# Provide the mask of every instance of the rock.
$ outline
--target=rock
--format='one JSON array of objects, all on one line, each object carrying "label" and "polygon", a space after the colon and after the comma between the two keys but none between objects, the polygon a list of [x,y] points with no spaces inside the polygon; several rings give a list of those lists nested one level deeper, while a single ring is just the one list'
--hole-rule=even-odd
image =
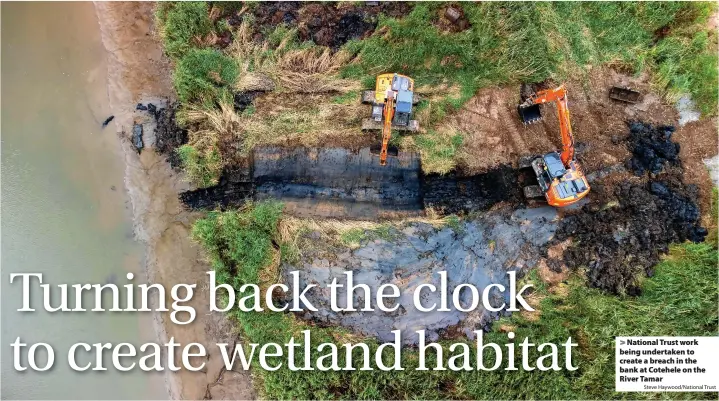
[{"label": "rock", "polygon": [[142,104],[143,103],[138,103],[136,106],[136,110],[143,111],[147,111],[147,107]]},{"label": "rock", "polygon": [[454,23],[456,23],[461,17],[461,11],[453,7],[448,7],[445,11],[445,17]]},{"label": "rock", "polygon": [[133,145],[139,153],[141,152],[144,146],[143,141],[143,128],[142,124],[137,124],[137,123],[133,125],[132,141]]},{"label": "rock", "polygon": [[104,128],[114,119],[114,115],[110,115],[102,124],[102,128]]}]

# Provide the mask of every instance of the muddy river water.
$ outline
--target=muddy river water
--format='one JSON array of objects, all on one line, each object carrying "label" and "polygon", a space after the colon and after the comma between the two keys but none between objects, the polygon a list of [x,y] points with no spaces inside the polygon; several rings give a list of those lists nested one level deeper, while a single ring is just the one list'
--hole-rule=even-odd
[{"label": "muddy river water", "polygon": [[[17,399],[166,399],[162,376],[136,370],[126,374],[113,370],[78,373],[68,368],[67,351],[75,342],[129,342],[137,345],[156,340],[150,316],[124,313],[49,313],[42,310],[40,291],[31,292],[32,302],[40,308],[34,313],[21,313],[21,285],[9,283],[10,273],[42,273],[44,281],[51,284],[98,283],[113,282],[124,285],[127,271],[143,277],[143,250],[133,239],[130,212],[123,181],[124,167],[116,134],[110,127],[101,129],[102,122],[110,115],[107,97],[107,67],[94,4],[86,3],[2,3],[2,204],[1,208],[2,248],[2,398]],[[17,371],[13,368],[12,351],[9,345],[19,336],[24,343],[46,342],[56,350],[53,368],[45,372]],[[45,361],[44,352],[38,352],[38,361]]]}]

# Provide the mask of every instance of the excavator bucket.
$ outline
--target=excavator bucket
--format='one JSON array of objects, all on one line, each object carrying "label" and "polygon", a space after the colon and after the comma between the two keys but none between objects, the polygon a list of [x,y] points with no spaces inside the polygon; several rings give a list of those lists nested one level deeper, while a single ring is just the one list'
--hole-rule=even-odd
[{"label": "excavator bucket", "polygon": [[[397,157],[399,154],[399,148],[395,146],[389,145],[387,149],[387,155],[393,157]],[[370,153],[374,155],[380,155],[381,153],[381,144],[375,144],[370,146]]]},{"label": "excavator bucket", "polygon": [[540,121],[542,118],[541,114],[540,105],[536,104],[537,105],[522,106],[518,106],[518,111],[520,118],[525,125],[534,123]]},{"label": "excavator bucket", "polygon": [[639,102],[641,97],[641,93],[630,88],[626,87],[619,87],[615,86],[610,89],[609,93],[609,97],[612,99],[628,103],[635,103]]}]

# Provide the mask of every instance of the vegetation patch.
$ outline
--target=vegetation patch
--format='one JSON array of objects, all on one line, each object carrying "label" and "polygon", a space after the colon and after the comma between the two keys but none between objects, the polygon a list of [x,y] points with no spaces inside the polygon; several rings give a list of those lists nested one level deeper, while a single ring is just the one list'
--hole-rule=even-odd
[{"label": "vegetation patch", "polygon": [[426,134],[422,134],[411,137],[407,141],[403,141],[403,146],[416,149],[421,153],[422,169],[425,173],[434,173],[445,174],[453,170],[456,166],[459,159],[458,154],[464,141],[464,136],[455,129],[448,128],[444,128],[439,130],[429,130]]},{"label": "vegetation patch", "polygon": [[200,104],[207,108],[214,108],[221,100],[231,98],[226,86],[235,82],[239,71],[233,60],[214,49],[191,49],[178,61],[173,74],[173,81],[179,100],[184,104]]},{"label": "vegetation patch", "polygon": [[179,147],[177,152],[187,175],[191,182],[202,188],[216,185],[219,181],[223,166],[222,160],[216,142],[202,145],[194,145],[186,144]]},{"label": "vegetation patch", "polygon": [[178,59],[185,55],[189,50],[200,46],[205,42],[204,38],[215,30],[209,16],[209,10],[208,3],[203,1],[182,1],[180,2],[164,2],[158,3],[155,16],[158,23],[159,31],[167,54],[174,59]]}]

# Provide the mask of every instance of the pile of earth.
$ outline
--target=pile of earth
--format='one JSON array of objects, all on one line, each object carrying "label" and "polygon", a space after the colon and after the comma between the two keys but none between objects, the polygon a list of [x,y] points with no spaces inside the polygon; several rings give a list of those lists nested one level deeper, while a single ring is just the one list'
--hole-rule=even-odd
[{"label": "pile of earth", "polygon": [[178,126],[176,119],[176,112],[179,105],[176,102],[169,105],[165,108],[161,108],[153,110],[147,110],[154,115],[156,120],[155,137],[155,149],[166,157],[171,166],[175,168],[181,167],[181,161],[176,151],[177,148],[187,143],[188,139],[187,131]]},{"label": "pile of earth", "polygon": [[[571,268],[588,267],[588,279],[592,286],[614,293],[639,294],[637,279],[642,272],[652,276],[652,269],[659,261],[661,255],[667,252],[670,244],[687,241],[702,242],[708,233],[700,224],[700,210],[697,204],[699,193],[698,186],[684,184],[677,154],[678,146],[669,139],[674,128],[669,126],[656,128],[640,123],[631,123],[630,128],[631,133],[629,146],[633,156],[628,162],[635,172],[651,171],[653,175],[651,179],[620,183],[611,194],[605,194],[604,208],[597,208],[595,203],[584,207],[581,212],[563,219],[557,231],[557,240],[562,241],[572,237],[574,245],[564,252],[564,262]],[[667,161],[678,165],[662,172]]]},{"label": "pile of earth", "polygon": [[457,214],[463,214],[485,210],[501,202],[518,205],[523,201],[522,188],[518,183],[519,171],[508,165],[504,164],[480,174],[468,175],[452,172],[446,175],[432,174],[422,176],[422,196],[425,209],[431,209],[440,215]]},{"label": "pile of earth", "polygon": [[[372,34],[377,25],[377,17],[380,13],[393,17],[398,17],[408,13],[413,5],[403,2],[366,2],[366,4],[311,2],[289,2],[260,2],[251,12],[255,19],[255,26],[259,32],[266,34],[273,31],[277,25],[282,23],[298,29],[299,38],[303,41],[312,40],[318,45],[331,47],[336,50],[351,39],[360,39]],[[230,24],[238,22],[231,19]]]},{"label": "pile of earth", "polygon": [[678,165],[680,148],[679,144],[671,141],[671,137],[675,130],[674,126],[661,126],[655,127],[650,124],[646,124],[639,122],[632,122],[629,126],[630,130],[629,145],[632,151],[632,156],[628,163],[627,167],[635,173],[638,177],[648,171],[652,174],[659,174],[667,163]]}]

